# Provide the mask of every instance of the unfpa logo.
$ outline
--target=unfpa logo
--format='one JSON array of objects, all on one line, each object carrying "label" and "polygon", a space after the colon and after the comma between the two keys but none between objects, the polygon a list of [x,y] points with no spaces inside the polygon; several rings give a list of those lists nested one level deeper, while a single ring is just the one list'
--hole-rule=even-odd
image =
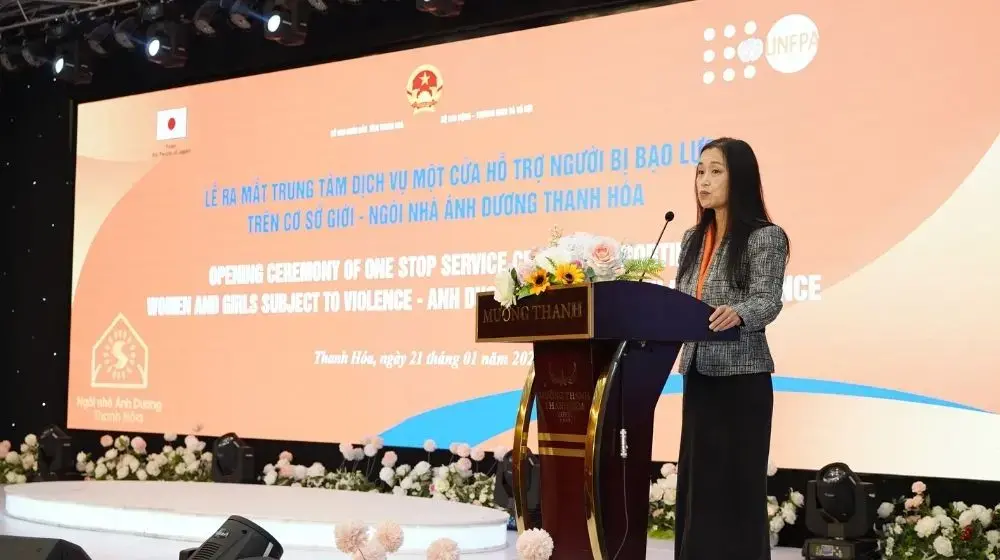
[{"label": "unfpa logo", "polygon": [[91,386],[95,388],[143,389],[148,387],[148,349],[145,343],[123,314],[118,314],[106,331],[100,337],[92,349],[92,363]]},{"label": "unfpa logo", "polygon": [[725,67],[721,70],[710,68],[703,73],[702,79],[705,84],[713,84],[720,76],[723,82],[732,82],[739,74],[745,79],[752,79],[757,75],[759,62],[762,57],[772,69],[783,74],[791,74],[803,71],[812,61],[818,52],[819,32],[817,26],[809,17],[799,14],[792,14],[781,18],[771,28],[766,37],[766,41],[757,36],[758,27],[756,21],[746,21],[742,27],[742,35],[737,38],[737,27],[731,24],[724,27],[720,38],[715,28],[704,29],[704,40],[711,44],[703,53],[703,62],[714,65],[720,56]]}]

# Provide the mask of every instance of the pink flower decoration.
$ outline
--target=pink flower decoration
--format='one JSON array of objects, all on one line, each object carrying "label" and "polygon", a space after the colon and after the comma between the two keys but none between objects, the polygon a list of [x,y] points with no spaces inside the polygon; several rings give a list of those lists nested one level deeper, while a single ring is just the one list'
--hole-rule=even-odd
[{"label": "pink flower decoration", "polygon": [[335,541],[337,549],[346,554],[353,554],[359,551],[368,543],[367,526],[362,523],[355,521],[342,524],[338,524],[335,528]]},{"label": "pink flower decoration", "polygon": [[173,433],[165,433],[163,437],[165,442],[169,442],[168,443],[176,441],[177,437],[178,437],[177,434]]},{"label": "pink flower decoration", "polygon": [[279,474],[281,477],[290,478],[294,476],[294,467],[289,464],[282,464],[278,469]]},{"label": "pink flower decoration", "polygon": [[497,447],[492,451],[495,461],[502,461],[506,454],[512,450],[506,446],[501,445]]},{"label": "pink flower decoration", "polygon": [[471,460],[468,458],[461,458],[456,462],[456,466],[460,472],[464,472],[466,473],[471,472],[473,466]]},{"label": "pink flower decoration", "polygon": [[586,264],[590,266],[599,280],[609,280],[614,278],[619,271],[622,264],[621,257],[621,247],[614,240],[606,239],[601,239],[590,248]]},{"label": "pink flower decoration", "polygon": [[431,543],[427,551],[427,560],[459,560],[460,555],[457,543],[451,539],[441,538]]},{"label": "pink flower decoration", "polygon": [[397,454],[392,451],[387,451],[383,456],[381,460],[381,464],[385,467],[391,468],[394,467],[398,459]]},{"label": "pink flower decoration", "polygon": [[143,438],[139,437],[136,437],[131,440],[130,444],[133,449],[136,453],[142,454],[146,453],[147,444]]},{"label": "pink flower decoration", "polygon": [[477,446],[472,449],[470,453],[470,458],[474,461],[479,462],[485,459],[485,451],[481,448]]},{"label": "pink flower decoration", "polygon": [[459,444],[454,442],[449,445],[449,449],[450,453],[454,455],[458,455],[458,448]]},{"label": "pink flower decoration", "polygon": [[388,553],[395,553],[400,549],[403,543],[403,533],[400,526],[392,522],[384,522],[377,527],[375,534],[375,538]]},{"label": "pink flower decoration", "polygon": [[927,489],[924,483],[920,481],[915,481],[912,485],[911,489],[913,493],[919,495],[924,493]]},{"label": "pink flower decoration", "polygon": [[435,440],[429,439],[424,441],[423,447],[424,451],[430,453],[434,452],[437,448]]},{"label": "pink flower decoration", "polygon": [[465,443],[461,443],[456,446],[456,453],[460,457],[465,458],[469,457],[471,453],[471,449],[469,445]]},{"label": "pink flower decoration", "polygon": [[190,450],[197,450],[200,442],[196,436],[192,435],[187,435],[184,440],[185,447]]},{"label": "pink flower decoration", "polygon": [[279,455],[279,460],[285,461],[290,463],[293,459],[293,455],[291,452],[287,451],[282,451]]},{"label": "pink flower decoration", "polygon": [[552,556],[554,549],[554,544],[550,535],[545,531],[541,529],[529,529],[521,534],[517,540],[516,545],[516,549],[519,560],[548,560]]},{"label": "pink flower decoration", "polygon": [[353,554],[352,560],[386,560],[387,552],[383,546],[376,539],[368,542]]},{"label": "pink flower decoration", "polygon": [[7,440],[2,440],[4,441],[0,441],[0,452],[9,452],[11,448],[11,442]]},{"label": "pink flower decoration", "polygon": [[105,435],[101,437],[100,441],[101,447],[108,448],[112,446],[114,442],[113,438],[109,435]]}]

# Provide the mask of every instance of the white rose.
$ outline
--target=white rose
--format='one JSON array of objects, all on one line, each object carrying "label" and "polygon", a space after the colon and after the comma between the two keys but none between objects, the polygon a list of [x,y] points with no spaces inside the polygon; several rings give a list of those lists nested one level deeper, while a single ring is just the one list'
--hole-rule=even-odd
[{"label": "white rose", "polygon": [[161,469],[161,464],[157,461],[148,462],[145,468],[146,471],[150,476],[155,477],[159,476]]},{"label": "white rose", "polygon": [[13,471],[8,471],[5,476],[7,483],[11,484],[15,484],[17,480],[17,475],[18,474]]},{"label": "white rose", "polygon": [[795,524],[797,517],[795,505],[787,501],[782,507],[781,515],[784,520],[787,524]]},{"label": "white rose", "polygon": [[451,487],[450,483],[447,478],[440,478],[434,480],[434,484],[435,492],[440,493],[448,491]]},{"label": "white rose", "polygon": [[390,467],[383,467],[379,473],[379,478],[390,487],[394,485],[395,481],[395,470]]},{"label": "white rose", "polygon": [[515,292],[516,288],[514,280],[508,269],[501,269],[494,278],[494,300],[504,307],[510,307],[516,303],[516,296]]},{"label": "white rose", "polygon": [[183,475],[187,472],[187,468],[185,463],[178,463],[174,469],[175,473],[178,475]]},{"label": "white rose", "polygon": [[99,479],[104,478],[108,472],[106,467],[102,462],[95,467],[94,476]]},{"label": "white rose", "polygon": [[649,491],[649,501],[659,501],[663,499],[663,488],[656,484],[651,484]]},{"label": "white rose", "polygon": [[558,247],[549,247],[538,253],[535,258],[535,265],[549,273],[554,275],[556,268],[560,265],[567,264],[573,260],[572,256],[569,252],[562,248]]},{"label": "white rose", "polygon": [[953,548],[950,540],[942,536],[938,536],[933,542],[933,546],[936,552],[942,556],[947,557],[953,556]]},{"label": "white rose", "polygon": [[5,458],[6,463],[12,465],[16,465],[20,463],[20,457],[19,453],[14,451],[10,451]]},{"label": "white rose", "polygon": [[790,499],[793,504],[797,507],[804,507],[804,496],[800,492],[796,491],[790,491]]},{"label": "white rose", "polygon": [[25,474],[20,474],[16,476],[16,480],[15,483],[18,484],[23,484],[27,482],[27,478]]},{"label": "white rose", "polygon": [[940,522],[936,519],[932,517],[926,516],[917,521],[914,528],[917,534],[921,538],[927,538],[931,535],[937,532],[940,527]]},{"label": "white rose", "polygon": [[30,470],[34,466],[35,462],[34,456],[30,454],[22,455],[22,467],[26,470]]},{"label": "white rose", "polygon": [[77,456],[77,463],[84,463],[84,464],[88,461],[87,454],[83,452],[79,452]]},{"label": "white rose", "polygon": [[960,528],[964,528],[972,524],[977,518],[975,511],[971,509],[967,509],[960,514],[958,519],[958,523]]},{"label": "white rose", "polygon": [[28,434],[25,438],[25,442],[28,446],[32,447],[36,446],[38,442],[37,437],[33,434]]},{"label": "white rose", "polygon": [[770,533],[774,534],[778,534],[784,527],[785,523],[781,516],[776,516],[770,519]]},{"label": "white rose", "polygon": [[138,480],[142,481],[147,480],[148,476],[148,474],[146,470],[140,468],[136,473]]},{"label": "white rose", "polygon": [[296,465],[293,469],[293,476],[295,480],[300,481],[305,479],[308,473],[308,469],[303,465]]},{"label": "white rose", "polygon": [[995,530],[991,530],[985,533],[985,537],[989,544],[997,548],[1000,543],[1000,531]]},{"label": "white rose", "polygon": [[958,501],[960,502],[954,502],[953,505],[954,509],[959,512],[962,512],[968,509],[968,507],[964,502]]},{"label": "white rose", "polygon": [[401,479],[399,487],[403,489],[404,491],[407,490],[411,489],[413,486],[413,480],[408,477]]},{"label": "white rose", "polygon": [[264,483],[267,485],[274,485],[277,479],[277,471],[272,470],[266,473],[264,477]]},{"label": "white rose", "polygon": [[877,512],[878,516],[883,519],[887,519],[893,513],[894,509],[894,505],[888,502],[884,502],[878,507]]},{"label": "white rose", "polygon": [[665,463],[660,470],[661,476],[665,478],[671,475],[676,473],[676,466],[671,463]]},{"label": "white rose", "polygon": [[316,478],[325,476],[326,470],[324,466],[321,463],[317,462],[308,468],[307,475],[310,478]]},{"label": "white rose", "polygon": [[105,454],[105,458],[109,460],[113,460],[118,457],[118,452],[119,451],[114,448],[110,448]]},{"label": "white rose", "polygon": [[414,476],[420,477],[427,473],[430,469],[430,464],[425,461],[421,461],[414,467],[413,472]]}]

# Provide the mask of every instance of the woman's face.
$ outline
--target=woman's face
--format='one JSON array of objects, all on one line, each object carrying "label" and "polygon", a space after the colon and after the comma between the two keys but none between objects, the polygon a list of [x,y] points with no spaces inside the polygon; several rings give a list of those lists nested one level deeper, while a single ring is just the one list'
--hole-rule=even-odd
[{"label": "woman's face", "polygon": [[722,151],[717,148],[710,148],[702,153],[696,172],[696,191],[699,203],[702,208],[709,209],[725,208],[728,204],[729,188],[729,174]]}]

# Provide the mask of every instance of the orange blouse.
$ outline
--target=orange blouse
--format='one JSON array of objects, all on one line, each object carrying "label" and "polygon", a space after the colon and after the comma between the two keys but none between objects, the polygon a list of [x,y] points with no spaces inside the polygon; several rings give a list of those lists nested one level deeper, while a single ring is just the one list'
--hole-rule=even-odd
[{"label": "orange blouse", "polygon": [[703,253],[700,264],[696,288],[696,298],[702,299],[703,286],[708,275],[709,266],[714,255],[715,237],[715,224],[713,223],[706,229],[705,238],[703,244]]}]

